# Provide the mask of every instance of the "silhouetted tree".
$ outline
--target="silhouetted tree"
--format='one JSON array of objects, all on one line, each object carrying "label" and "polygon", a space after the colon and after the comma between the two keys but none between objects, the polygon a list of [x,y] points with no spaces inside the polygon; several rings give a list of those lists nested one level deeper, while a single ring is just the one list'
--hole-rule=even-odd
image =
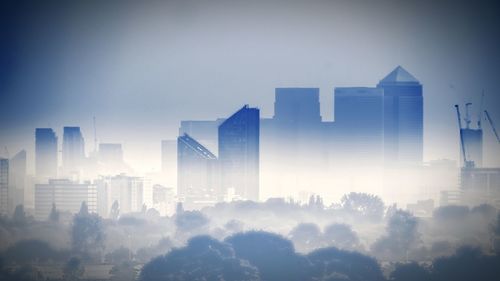
[{"label": "silhouetted tree", "polygon": [[419,265],[418,263],[413,262],[411,263],[402,263],[396,264],[394,271],[390,275],[390,280],[397,281],[424,281],[431,280],[431,275],[429,270]]},{"label": "silhouetted tree", "polygon": [[66,264],[63,269],[63,279],[66,281],[70,281],[79,280],[82,276],[83,278],[84,270],[84,266],[82,262],[79,258],[73,257]]},{"label": "silhouetted tree", "polygon": [[419,234],[417,230],[418,222],[416,218],[411,214],[402,210],[397,210],[391,217],[386,228],[387,234],[375,242],[372,246],[372,250],[376,255],[385,259],[396,260],[408,260],[408,253],[411,247],[416,247],[417,242],[419,242]]},{"label": "silhouetted tree", "polygon": [[113,281],[132,281],[136,280],[138,274],[138,270],[137,270],[132,262],[128,261],[115,265],[110,271],[111,276],[110,280]]},{"label": "silhouetted tree", "polygon": [[254,267],[236,257],[230,245],[213,239],[207,236],[200,236],[190,239],[187,246],[183,248],[173,250],[166,255],[155,258],[144,266],[140,274],[140,281],[193,280],[260,280],[258,270]]},{"label": "silhouetted tree", "polygon": [[341,206],[343,210],[351,214],[369,219],[371,220],[378,221],[382,219],[384,211],[384,204],[380,197],[370,194],[352,192],[348,194],[343,196],[341,200]]},{"label": "silhouetted tree", "polygon": [[230,244],[233,248],[237,257],[248,261],[253,265],[257,267],[260,273],[262,280],[290,280],[308,280],[310,265],[309,261],[303,256],[296,254],[292,242],[280,236],[275,234],[264,232],[257,232],[253,231],[251,232],[241,233],[228,237],[225,241]]},{"label": "silhouetted tree", "polygon": [[338,280],[361,281],[384,281],[385,279],[378,263],[375,259],[355,252],[351,252],[340,250],[336,248],[322,248],[324,249],[319,249],[307,255],[307,257],[312,264],[311,267],[311,277],[306,280]]},{"label": "silhouetted tree", "polygon": [[112,205],[109,216],[111,219],[116,220],[118,219],[120,211],[119,202],[116,200],[115,200]]},{"label": "silhouetted tree", "polygon": [[12,218],[13,223],[17,225],[24,225],[27,223],[27,219],[26,214],[24,210],[24,206],[22,205],[17,205],[15,208]]},{"label": "silhouetted tree", "polygon": [[310,223],[301,223],[291,230],[289,234],[290,239],[292,240],[299,251],[304,252],[308,252],[320,246],[320,240],[321,232],[319,228],[316,224]]},{"label": "silhouetted tree", "polygon": [[332,224],[325,227],[322,241],[328,246],[332,246],[336,247],[340,249],[349,250],[361,250],[361,245],[359,239],[356,233],[352,230],[350,226],[345,224]]},{"label": "silhouetted tree", "polygon": [[56,207],[55,203],[53,203],[52,206],[51,211],[49,215],[49,221],[54,222],[58,222],[59,220],[60,214]]},{"label": "silhouetted tree", "polygon": [[72,236],[72,242],[73,250],[79,253],[95,253],[100,251],[104,249],[104,244],[105,234],[104,232],[101,218],[95,214],[90,214],[86,204],[82,202],[82,206],[80,212],[74,216],[71,234]]}]

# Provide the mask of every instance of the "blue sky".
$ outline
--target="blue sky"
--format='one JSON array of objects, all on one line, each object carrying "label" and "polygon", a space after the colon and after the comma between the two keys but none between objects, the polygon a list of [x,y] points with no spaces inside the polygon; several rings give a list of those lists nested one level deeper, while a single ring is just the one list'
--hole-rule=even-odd
[{"label": "blue sky", "polygon": [[[339,86],[373,86],[396,66],[401,64],[424,84],[425,112],[425,159],[458,158],[458,139],[453,104],[471,101],[478,106],[481,89],[486,91],[486,105],[496,122],[500,124],[499,64],[500,33],[496,7],[483,1],[229,1],[210,1],[70,1],[13,1],[4,5],[1,23],[2,40],[0,63],[0,146],[7,146],[11,154],[22,148],[33,151],[34,127],[53,126],[61,137],[63,125],[80,125],[87,141],[87,150],[92,150],[92,117],[96,115],[98,140],[105,142],[123,142],[126,150],[124,155],[130,162],[145,157],[149,160],[144,170],[159,169],[160,140],[176,137],[179,121],[189,119],[211,119],[227,116],[246,103],[260,107],[263,116],[273,116],[274,88],[291,86],[320,87],[323,119],[332,120],[333,88]],[[486,127],[486,164],[499,165],[499,145],[493,142],[490,127]]]}]

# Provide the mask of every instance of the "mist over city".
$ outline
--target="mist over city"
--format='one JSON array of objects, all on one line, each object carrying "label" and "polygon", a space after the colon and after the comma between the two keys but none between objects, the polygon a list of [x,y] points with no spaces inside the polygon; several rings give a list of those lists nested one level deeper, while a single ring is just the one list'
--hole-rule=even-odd
[{"label": "mist over city", "polygon": [[403,281],[420,280],[497,280],[500,275],[500,135],[500,22],[497,5],[489,1],[301,1],[297,0],[243,1],[216,0],[210,1],[63,1],[5,1],[0,4],[0,240],[0,280],[302,280]]}]

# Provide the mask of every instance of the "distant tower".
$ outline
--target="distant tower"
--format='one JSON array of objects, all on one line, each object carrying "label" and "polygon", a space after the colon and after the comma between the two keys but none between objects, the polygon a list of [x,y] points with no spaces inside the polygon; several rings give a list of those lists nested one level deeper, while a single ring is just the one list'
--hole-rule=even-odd
[{"label": "distant tower", "polygon": [[17,205],[24,204],[24,194],[26,177],[27,163],[27,158],[25,150],[21,150],[9,160],[9,198],[10,210],[14,210]]},{"label": "distant tower", "polygon": [[275,88],[275,102],[274,107],[275,109],[274,120],[280,131],[287,135],[293,135],[300,138],[302,136],[310,138],[310,128],[318,127],[321,122],[319,95],[319,88]]},{"label": "distant tower", "polygon": [[422,86],[419,81],[402,67],[400,65],[380,81],[377,87],[384,90],[384,139],[385,159],[387,163],[421,163],[423,160],[423,103]]},{"label": "distant tower", "polygon": [[178,195],[189,200],[191,198],[201,198],[208,195],[215,195],[215,192],[218,175],[217,170],[217,157],[201,144],[187,134],[185,134],[177,138],[177,168],[178,173],[177,177],[178,181]]},{"label": "distant tower", "polygon": [[37,128],[35,131],[35,156],[36,176],[39,178],[56,178],[57,176],[58,161],[57,160],[57,146],[58,140],[56,135],[54,131],[50,128]]},{"label": "distant tower", "polygon": [[8,159],[0,158],[0,214],[5,215],[9,213],[9,161]]},{"label": "distant tower", "polygon": [[341,87],[335,89],[334,101],[335,127],[335,141],[336,143],[335,158],[339,158],[340,162],[344,165],[349,159],[354,161],[354,165],[365,164],[382,164],[384,155],[383,153],[384,149],[384,90],[379,88],[355,87]]},{"label": "distant tower", "polygon": [[247,104],[221,124],[218,129],[219,151],[219,158],[221,173],[221,185],[224,192],[231,188],[234,189],[235,195],[241,198],[255,201],[259,200],[259,131],[260,111],[256,108],[250,108]]},{"label": "distant tower", "polygon": [[63,144],[62,156],[63,160],[63,167],[66,172],[74,172],[78,171],[81,167],[83,163],[85,157],[84,144],[84,140],[79,127],[64,127]]}]

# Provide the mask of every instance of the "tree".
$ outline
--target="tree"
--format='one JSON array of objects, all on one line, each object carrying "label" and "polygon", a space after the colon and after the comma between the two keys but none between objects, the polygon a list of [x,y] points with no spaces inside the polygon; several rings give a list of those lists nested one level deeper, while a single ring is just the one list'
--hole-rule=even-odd
[{"label": "tree", "polygon": [[83,265],[80,259],[75,257],[73,257],[68,261],[63,269],[63,279],[67,281],[71,281],[78,280],[83,276],[85,270]]},{"label": "tree", "polygon": [[89,254],[98,252],[104,249],[105,234],[103,230],[102,220],[98,215],[89,213],[86,203],[82,203],[82,207],[79,213],[74,216],[72,228],[72,242],[73,250],[79,253],[85,253]]},{"label": "tree", "polygon": [[125,262],[123,262],[117,265],[113,266],[109,273],[113,276],[109,279],[112,281],[132,281],[136,280],[138,271],[135,267],[133,263],[129,261]]},{"label": "tree", "polygon": [[173,250],[166,255],[155,258],[144,266],[140,274],[140,281],[148,281],[189,280],[239,280],[243,281],[260,280],[257,268],[236,257],[230,245],[207,236],[198,236],[189,240],[186,247]]},{"label": "tree", "polygon": [[119,202],[116,200],[115,200],[112,205],[109,216],[111,219],[116,220],[118,219],[120,211]]},{"label": "tree", "polygon": [[323,241],[325,242],[327,246],[332,246],[336,247],[340,249],[349,250],[361,250],[361,245],[359,239],[356,233],[352,230],[350,226],[345,224],[331,224],[326,227],[324,231],[323,237]]},{"label": "tree", "polygon": [[56,207],[55,203],[53,203],[52,206],[51,211],[49,215],[49,221],[56,222],[60,221],[59,220],[60,214]]},{"label": "tree", "polygon": [[289,234],[289,238],[293,241],[298,251],[304,252],[308,252],[320,246],[319,242],[320,242],[321,231],[317,225],[313,223],[301,223],[291,230]]},{"label": "tree", "polygon": [[372,220],[376,221],[380,221],[382,219],[384,211],[384,204],[380,197],[370,194],[352,192],[348,194],[343,196],[341,200],[341,206],[343,210],[351,214]]},{"label": "tree", "polygon": [[307,255],[307,257],[311,263],[311,277],[306,280],[334,280],[365,281],[384,281],[385,279],[378,263],[375,259],[358,253],[341,250],[331,247],[333,248],[327,248],[319,249]]},{"label": "tree", "polygon": [[23,205],[17,205],[13,214],[12,220],[15,224],[20,225],[24,225],[28,222],[27,221],[26,213],[25,213]]},{"label": "tree", "polygon": [[397,210],[391,217],[386,228],[387,234],[375,242],[371,250],[381,258],[393,260],[407,260],[409,251],[412,248],[416,248],[418,242],[420,242],[420,235],[418,232],[418,221],[411,213],[401,210]]},{"label": "tree", "polygon": [[250,231],[252,232],[239,233],[229,237],[224,241],[231,245],[235,252],[236,257],[248,261],[257,268],[260,273],[261,280],[286,280],[290,281],[297,280],[310,280],[309,275],[310,263],[304,256],[296,254],[292,242],[279,235],[271,233],[258,231]]}]

